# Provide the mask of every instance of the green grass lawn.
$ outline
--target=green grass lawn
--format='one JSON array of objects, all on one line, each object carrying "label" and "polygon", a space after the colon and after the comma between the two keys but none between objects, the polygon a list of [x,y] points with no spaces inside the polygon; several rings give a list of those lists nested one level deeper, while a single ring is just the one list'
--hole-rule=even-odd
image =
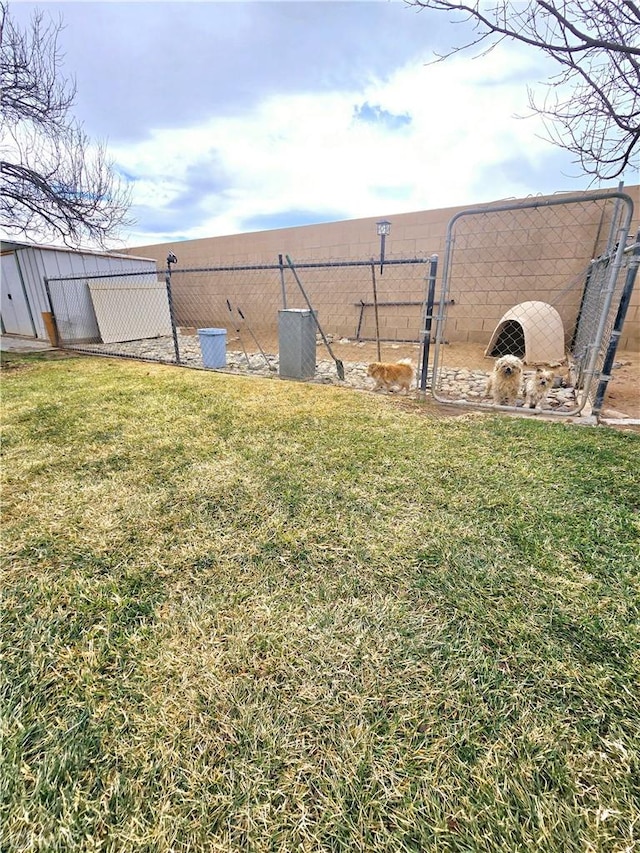
[{"label": "green grass lawn", "polygon": [[232,376],[114,360],[21,358],[3,373],[3,639],[2,850],[8,852],[321,851],[543,851],[618,852],[640,850],[639,435],[510,417],[433,417],[429,408],[333,387]]}]

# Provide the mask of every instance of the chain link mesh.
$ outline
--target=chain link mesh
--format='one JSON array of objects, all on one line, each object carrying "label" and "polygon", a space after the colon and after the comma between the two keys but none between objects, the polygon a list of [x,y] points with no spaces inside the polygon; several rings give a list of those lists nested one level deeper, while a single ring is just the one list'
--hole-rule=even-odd
[{"label": "chain link mesh", "polygon": [[[84,351],[208,368],[326,381],[344,380],[353,386],[371,388],[366,366],[373,361],[396,362],[403,356],[413,359],[415,387],[429,390],[439,401],[481,406],[527,406],[565,415],[581,412],[598,381],[631,255],[624,252],[632,214],[628,197],[620,194],[536,201],[459,212],[449,224],[441,284],[436,286],[437,257],[387,257],[382,268],[377,260],[313,260],[280,256],[277,263],[193,268],[47,279],[46,284],[61,346]],[[494,366],[504,356],[521,361],[518,388],[504,399],[495,393]]]},{"label": "chain link mesh", "polygon": [[[464,212],[450,222],[445,274],[440,300],[432,392],[439,401],[483,405],[525,406],[569,415],[582,411],[592,395],[604,357],[631,257],[625,250],[632,210],[622,196],[586,201],[554,201],[554,207],[531,203]],[[593,260],[586,266],[573,247],[589,245]],[[506,377],[500,372],[506,368],[504,357],[521,361]],[[476,358],[463,366],[464,355],[475,352]],[[497,393],[496,387],[505,389],[505,394]]]},{"label": "chain link mesh", "polygon": [[[61,345],[89,352],[162,361],[196,367],[208,367],[202,357],[202,330],[220,329],[226,332],[226,368],[242,371],[266,370],[277,373],[283,355],[288,362],[281,375],[293,378],[313,378],[318,362],[338,360],[332,348],[340,344],[353,346],[348,357],[357,362],[360,346],[377,341],[381,359],[396,360],[399,344],[406,344],[416,352],[423,324],[424,280],[428,267],[426,258],[387,258],[383,266],[370,260],[297,262],[293,258],[278,264],[187,269],[173,269],[158,276],[157,272],[82,279],[49,279],[48,287]],[[301,361],[294,371],[291,359]]]}]

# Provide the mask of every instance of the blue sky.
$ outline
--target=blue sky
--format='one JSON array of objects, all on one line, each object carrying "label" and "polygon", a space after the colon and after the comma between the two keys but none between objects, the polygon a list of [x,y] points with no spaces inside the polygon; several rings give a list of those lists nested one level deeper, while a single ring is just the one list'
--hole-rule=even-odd
[{"label": "blue sky", "polygon": [[[122,235],[122,244],[131,246],[362,217],[384,217],[399,213],[554,192],[596,188],[563,151],[544,140],[545,131],[538,117],[521,118],[529,113],[527,85],[535,90],[554,70],[539,53],[505,43],[484,57],[463,54],[437,64],[433,57],[463,40],[466,25],[452,23],[446,14],[414,9],[399,0],[340,2],[282,2],[45,2],[37,5],[47,14],[65,23],[60,38],[65,74],[75,78],[78,91],[74,112],[92,138],[106,140],[111,158],[132,189],[134,226]],[[10,10],[17,21],[26,22],[37,4],[12,1]],[[637,171],[623,175],[627,184],[638,183]]]}]

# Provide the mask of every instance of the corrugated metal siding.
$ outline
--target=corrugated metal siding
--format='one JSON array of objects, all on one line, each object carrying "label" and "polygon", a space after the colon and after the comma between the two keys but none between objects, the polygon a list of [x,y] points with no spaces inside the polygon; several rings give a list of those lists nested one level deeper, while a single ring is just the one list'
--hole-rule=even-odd
[{"label": "corrugated metal siding", "polygon": [[[16,260],[19,265],[38,338],[47,338],[42,313],[50,310],[43,278],[62,278],[68,276],[106,274],[155,269],[155,261],[147,259],[96,254],[28,246],[15,249]],[[79,280],[64,283],[64,296],[59,305],[53,307],[59,324],[72,321],[76,328],[81,317],[80,328],[84,339],[99,340],[98,328],[86,281]]]},{"label": "corrugated metal siding", "polygon": [[42,318],[42,312],[50,310],[46,296],[43,279],[44,271],[37,254],[31,249],[26,250],[16,250],[15,257],[20,269],[36,332],[37,338],[47,338],[46,332]]},{"label": "corrugated metal siding", "polygon": [[15,253],[2,253],[1,259],[2,269],[2,283],[0,305],[2,316],[2,331],[12,334],[25,335],[29,337],[33,336],[35,332],[28,300],[23,286],[21,273],[16,260]]}]

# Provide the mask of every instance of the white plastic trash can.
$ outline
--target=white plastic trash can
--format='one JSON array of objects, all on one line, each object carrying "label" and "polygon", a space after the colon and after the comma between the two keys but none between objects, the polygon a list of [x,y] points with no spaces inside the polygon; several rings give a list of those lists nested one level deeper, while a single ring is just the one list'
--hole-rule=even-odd
[{"label": "white plastic trash can", "polygon": [[199,339],[202,356],[203,365],[208,368],[220,368],[226,366],[226,329],[222,328],[204,328],[198,330]]}]

